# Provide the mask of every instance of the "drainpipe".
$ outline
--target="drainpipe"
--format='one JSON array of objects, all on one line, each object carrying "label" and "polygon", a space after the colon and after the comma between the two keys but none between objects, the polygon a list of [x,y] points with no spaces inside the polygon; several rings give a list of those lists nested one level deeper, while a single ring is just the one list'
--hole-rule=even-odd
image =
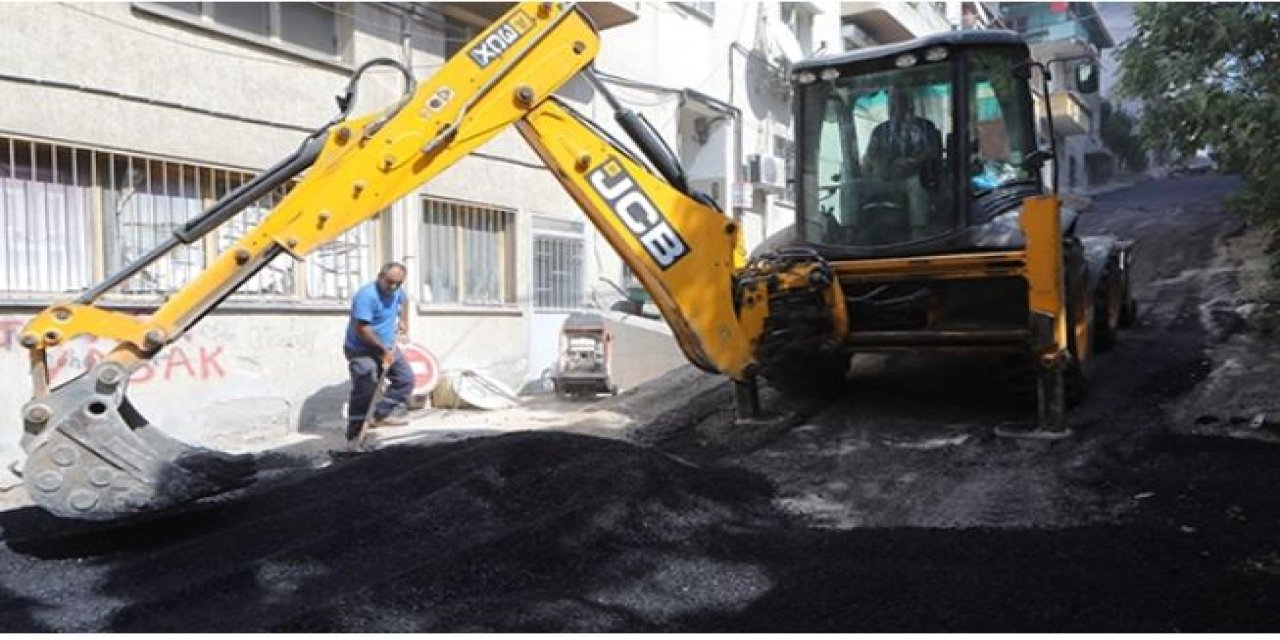
[{"label": "drainpipe", "polygon": [[[421,257],[416,249],[418,237],[415,224],[414,203],[418,202],[416,195],[419,191],[415,190],[414,194],[400,199],[389,206],[390,222],[390,242],[386,243],[393,260],[399,261],[406,266],[406,274],[405,289],[411,294],[409,298],[412,304],[408,314],[409,324],[408,330],[410,336],[419,336],[420,315],[416,306],[422,297],[422,270]],[[412,72],[413,67],[412,26],[411,18],[418,19],[416,5],[401,5],[400,17],[401,35],[401,54],[404,67]]]},{"label": "drainpipe", "polygon": [[[734,66],[735,51],[739,51],[750,58],[751,52],[735,40],[729,45],[728,56],[728,78],[729,82],[728,95],[728,105],[734,109],[734,133],[733,174],[735,178],[739,178],[744,174],[745,158],[743,147],[743,125],[741,111],[736,105],[735,95],[736,83],[735,64]],[[742,209],[752,209],[752,203],[741,207],[733,207],[734,220],[742,227]],[[736,186],[737,180],[730,186],[731,190]],[[730,198],[732,202],[732,193]]]}]

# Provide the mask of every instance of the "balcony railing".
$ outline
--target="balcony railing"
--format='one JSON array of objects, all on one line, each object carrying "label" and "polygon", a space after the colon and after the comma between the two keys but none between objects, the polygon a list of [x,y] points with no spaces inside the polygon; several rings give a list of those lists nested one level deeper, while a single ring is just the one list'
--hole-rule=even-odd
[{"label": "balcony railing", "polygon": [[[1054,133],[1058,136],[1067,136],[1087,134],[1092,130],[1092,113],[1076,93],[1068,91],[1050,92],[1050,101],[1052,106]],[[1038,94],[1035,99],[1037,112],[1043,118],[1043,104]]]},{"label": "balcony railing", "polygon": [[949,26],[944,15],[934,3],[926,2],[841,2],[842,22],[851,23],[870,34],[881,43],[902,41],[932,33],[949,30]]},{"label": "balcony railing", "polygon": [[1063,22],[1055,24],[1027,28],[1023,35],[1028,43],[1039,43],[1075,39],[1082,43],[1091,43],[1088,32],[1077,22]]}]

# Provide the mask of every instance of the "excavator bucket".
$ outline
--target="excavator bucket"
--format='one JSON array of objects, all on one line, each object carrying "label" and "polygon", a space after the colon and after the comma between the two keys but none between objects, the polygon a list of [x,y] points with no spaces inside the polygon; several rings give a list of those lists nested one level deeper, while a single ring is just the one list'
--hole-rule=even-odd
[{"label": "excavator bucket", "polygon": [[21,472],[32,500],[56,516],[89,520],[112,520],[161,509],[245,486],[253,481],[256,471],[254,456],[230,454],[181,443],[147,421],[123,395],[123,370],[107,367],[93,371],[28,404],[24,409],[25,433],[22,446],[30,453]]}]

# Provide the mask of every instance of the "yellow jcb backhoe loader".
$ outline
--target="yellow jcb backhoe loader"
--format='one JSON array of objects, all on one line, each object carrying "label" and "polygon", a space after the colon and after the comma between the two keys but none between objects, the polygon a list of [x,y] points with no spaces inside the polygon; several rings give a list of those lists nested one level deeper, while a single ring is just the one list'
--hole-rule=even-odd
[{"label": "yellow jcb backhoe loader", "polygon": [[[692,364],[734,379],[740,416],[757,415],[756,376],[786,388],[816,370],[841,379],[851,352],[905,343],[944,344],[958,336],[1028,353],[1041,376],[1040,430],[1061,432],[1063,372],[1088,355],[1080,339],[1093,307],[1079,244],[1060,217],[1057,197],[1043,195],[1035,172],[1028,83],[1009,80],[1028,67],[1026,47],[1010,34],[972,40],[960,35],[798,65],[794,79],[801,139],[798,184],[800,208],[796,242],[746,261],[737,224],[708,197],[692,190],[673,154],[644,119],[621,107],[590,69],[601,40],[587,12],[575,5],[521,2],[481,33],[422,86],[395,60],[377,59],[358,68],[339,102],[342,113],[303,141],[298,150],[176,231],[171,239],[77,298],[54,304],[29,321],[18,338],[30,355],[33,397],[22,409],[25,482],[35,502],[58,516],[103,520],[164,508],[248,483],[254,475],[252,460],[183,444],[148,423],[125,396],[131,372],[179,337],[281,252],[301,258],[426,182],[510,125],[515,126],[645,287]],[[917,98],[946,131],[945,146],[933,160],[927,214],[951,221],[920,236],[895,236],[893,217],[905,211],[887,183],[887,195],[871,196],[858,159],[866,114],[878,113],[872,88],[893,73],[936,72]],[[296,179],[294,187],[260,223],[147,316],[126,315],[94,306],[97,299],[173,249],[198,241],[258,198]],[[552,94],[579,73],[609,101],[638,154],[619,143]],[[116,345],[103,360],[70,382],[50,389],[47,351],[82,335],[111,340]],[[1009,328],[962,332],[939,324],[987,282],[1007,296]],[[385,111],[353,118],[349,113],[361,75],[375,64],[396,67],[404,76],[405,94]],[[965,134],[971,124],[1007,141],[989,161],[1003,163],[995,184],[982,194],[970,193],[970,161],[983,153]],[[969,107],[994,95],[1004,120],[971,122]],[[1105,260],[1123,270],[1124,253],[1114,242]],[[891,298],[902,286],[932,289],[930,294]],[[1003,240],[972,229],[999,220]],[[983,72],[1001,76],[977,84],[978,58],[991,58]],[[896,324],[885,316],[892,307],[915,321]]]}]

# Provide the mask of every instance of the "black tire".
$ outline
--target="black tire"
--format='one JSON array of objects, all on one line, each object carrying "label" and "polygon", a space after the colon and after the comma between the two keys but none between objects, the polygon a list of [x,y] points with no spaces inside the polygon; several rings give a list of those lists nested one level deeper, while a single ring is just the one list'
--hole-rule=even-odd
[{"label": "black tire", "polygon": [[1087,395],[1089,379],[1085,367],[1073,355],[1069,363],[1063,372],[1064,402],[1066,408],[1071,409],[1079,405]]},{"label": "black tire", "polygon": [[1136,323],[1139,310],[1138,302],[1132,297],[1132,293],[1128,291],[1126,286],[1126,295],[1128,299],[1123,307],[1120,319],[1120,328],[1127,328],[1131,327]]},{"label": "black tire", "polygon": [[1128,294],[1118,262],[1118,256],[1111,256],[1106,263],[1093,299],[1095,318],[1093,336],[1093,347],[1099,353],[1111,348],[1116,342],[1123,323],[1123,318],[1128,301]]},{"label": "black tire", "polygon": [[[1097,329],[1098,321],[1093,298],[1087,290],[1087,279],[1082,248],[1078,240],[1065,248],[1064,258],[1067,274],[1067,293],[1070,297],[1067,304],[1068,340],[1069,361],[1063,373],[1064,381],[1064,403],[1068,409],[1075,407],[1084,399],[1088,391],[1090,362],[1097,347]],[[1085,345],[1079,345],[1074,328],[1081,313],[1084,317]],[[1080,357],[1082,353],[1088,355],[1084,359]]]}]

